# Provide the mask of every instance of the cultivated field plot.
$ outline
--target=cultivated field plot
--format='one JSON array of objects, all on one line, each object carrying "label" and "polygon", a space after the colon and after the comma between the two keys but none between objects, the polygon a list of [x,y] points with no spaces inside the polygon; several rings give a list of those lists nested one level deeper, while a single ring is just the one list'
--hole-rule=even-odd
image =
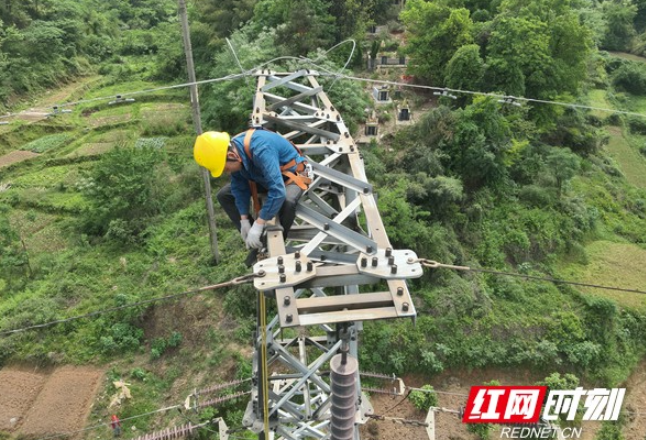
[{"label": "cultivated field plot", "polygon": [[[0,430],[15,432],[17,435],[32,436],[41,436],[77,430],[83,427],[95,396],[101,383],[103,372],[95,369],[66,366],[56,370],[51,375],[32,374],[9,369],[0,371]],[[12,429],[10,421],[13,417],[18,421]]]},{"label": "cultivated field plot", "polygon": [[19,427],[28,411],[31,407],[38,394],[41,390],[46,380],[45,375],[13,370],[0,370],[0,431],[7,431],[12,432]]},{"label": "cultivated field plot", "polygon": [[117,144],[113,142],[98,142],[96,143],[90,143],[82,145],[81,147],[70,153],[64,157],[71,157],[92,156],[102,154],[114,148]]},{"label": "cultivated field plot", "polygon": [[13,151],[13,152],[0,156],[0,168],[7,166],[33,158],[39,156],[39,154],[28,151]]},{"label": "cultivated field plot", "polygon": [[24,241],[27,249],[32,254],[44,252],[50,253],[60,251],[66,248],[68,243],[69,234],[64,234],[56,222],[60,217],[36,210],[30,210],[12,209],[9,216],[10,222],[19,232],[21,237]]},{"label": "cultivated field plot", "polygon": [[121,108],[117,107],[118,108],[104,110],[92,114],[89,118],[89,122],[90,126],[95,128],[100,126],[109,125],[127,122],[133,118],[133,114],[127,109],[122,107]]},{"label": "cultivated field plot", "polygon": [[[562,273],[563,278],[594,284],[643,290],[646,277],[646,251],[637,245],[625,243],[615,243],[607,241],[596,241],[585,247],[591,262],[584,266],[572,265],[564,269]],[[614,291],[612,290],[581,287],[580,290],[589,295],[601,295],[613,299],[621,305],[644,310],[646,306],[646,296],[635,293]]]},{"label": "cultivated field plot", "polygon": [[623,135],[620,128],[610,127],[608,130],[610,134],[610,140],[607,149],[610,156],[618,162],[624,175],[629,183],[637,187],[646,188],[646,158],[643,157],[636,148],[631,147]]}]

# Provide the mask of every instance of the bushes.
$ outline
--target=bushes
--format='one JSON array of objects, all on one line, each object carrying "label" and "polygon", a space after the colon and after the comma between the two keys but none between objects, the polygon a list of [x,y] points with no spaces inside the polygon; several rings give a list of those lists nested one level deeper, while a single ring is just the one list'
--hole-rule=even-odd
[{"label": "bushes", "polygon": [[631,132],[637,134],[646,135],[646,119],[639,117],[632,116],[627,119],[628,126]]},{"label": "bushes", "polygon": [[163,151],[147,146],[137,148],[121,146],[105,154],[89,174],[81,189],[88,199],[90,208],[83,214],[86,232],[103,236],[107,235],[124,242],[137,242],[154,217],[163,212],[164,202],[170,190],[164,181],[168,178],[164,163],[165,156]]},{"label": "bushes", "polygon": [[615,72],[612,80],[613,84],[617,89],[631,93],[641,95],[646,95],[646,68],[644,64],[639,62],[626,62],[619,67]]},{"label": "bushes", "polygon": [[414,406],[419,410],[423,411],[427,411],[430,407],[434,407],[438,406],[438,400],[437,395],[434,391],[433,387],[427,384],[420,388],[425,391],[415,390],[410,393],[409,399]]},{"label": "bushes", "polygon": [[162,356],[167,349],[171,348],[175,348],[179,346],[182,341],[182,334],[174,330],[171,335],[167,339],[163,338],[157,338],[151,342],[151,359],[157,359]]}]

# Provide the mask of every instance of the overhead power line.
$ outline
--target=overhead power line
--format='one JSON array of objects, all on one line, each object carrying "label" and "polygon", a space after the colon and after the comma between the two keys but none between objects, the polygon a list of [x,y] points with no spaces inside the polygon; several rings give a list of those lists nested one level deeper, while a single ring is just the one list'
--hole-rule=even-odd
[{"label": "overhead power line", "polygon": [[[561,107],[600,111],[646,118],[646,114],[622,110],[558,101],[521,97],[495,93],[416,84],[394,81],[373,79],[347,75],[338,72],[334,72],[315,63],[319,60],[304,57],[282,56],[271,59],[241,73],[228,75],[223,77],[140,90],[101,97],[87,99],[55,105],[51,107],[43,107],[47,109],[55,107],[58,109],[93,102],[115,100],[122,100],[126,97],[134,96],[162,91],[243,78],[250,76],[264,67],[285,60],[291,60],[310,65],[321,71],[324,75],[336,78],[333,83],[340,79],[410,88],[429,90],[448,96],[452,94],[459,94],[497,98],[500,102],[516,104],[522,102],[561,106]],[[351,53],[342,70],[348,65],[353,55],[356,43],[352,40],[345,40],[326,51],[325,54],[346,43],[353,42],[353,47]],[[20,111],[0,116],[0,120],[11,118],[20,115]]]},{"label": "overhead power line", "polygon": [[[111,422],[108,422],[99,424],[76,430],[70,431],[45,437],[38,439],[39,440],[48,440],[78,433],[97,429],[108,426],[110,426]],[[140,414],[119,420],[121,422],[132,420],[144,417],[154,414],[162,412],[166,412],[174,409],[178,409],[182,407],[182,405],[174,405],[171,406]]]},{"label": "overhead power line", "polygon": [[248,274],[231,280],[226,282],[198,288],[179,293],[147,299],[124,305],[98,310],[81,315],[34,325],[16,329],[1,331],[0,336],[9,335],[35,329],[50,327],[59,324],[95,316],[110,312],[117,311],[129,308],[158,302],[171,300],[186,296],[204,292],[251,282],[255,274]]},{"label": "overhead power line", "polygon": [[[63,107],[70,107],[88,103],[103,101],[109,101],[113,100],[118,101],[123,101],[128,97],[136,96],[144,94],[148,94],[157,92],[206,84],[238,79],[248,74],[247,72],[240,74],[233,74],[222,77],[203,80],[153,88],[144,89],[112,95],[86,99],[65,103],[58,104],[48,107],[40,107],[43,109],[50,109],[54,108],[59,109]],[[21,112],[16,112],[0,116],[0,120],[20,116]]]},{"label": "overhead power line", "polygon": [[418,261],[424,266],[430,268],[439,268],[450,269],[460,271],[465,271],[487,273],[495,275],[518,277],[532,280],[549,282],[557,284],[563,284],[602,289],[641,294],[646,294],[646,291],[637,289],[633,289],[595,284],[577,282],[553,278],[521,274],[517,273],[491,270],[492,269],[474,268],[467,266],[449,265],[426,259],[419,259]]},{"label": "overhead power line", "polygon": [[[34,325],[16,329],[1,331],[0,336],[18,333],[30,330],[49,327],[54,325],[86,318],[106,313],[147,304],[175,299],[181,297],[217,289],[251,282],[255,274],[248,274],[223,283],[217,284],[170,295],[148,299],[129,304],[103,309],[72,317]],[[550,282],[556,284],[561,284],[610,290],[631,293],[646,294],[644,290],[570,281],[556,278],[536,276],[481,268],[474,268],[467,266],[459,266],[440,263],[432,260],[422,258],[415,261],[420,262],[424,267],[449,269],[458,271],[487,273],[502,276],[509,276],[539,281]]]},{"label": "overhead power line", "polygon": [[430,90],[434,91],[470,95],[490,97],[497,98],[507,103],[521,102],[545,104],[578,109],[593,110],[621,114],[646,118],[646,114],[607,108],[591,106],[580,104],[557,101],[529,98],[486,92],[458,89],[443,87],[430,86],[385,80],[380,80],[346,75],[330,72],[326,75],[349,80],[388,85]]},{"label": "overhead power line", "polygon": [[[167,412],[176,409],[178,409],[182,415],[182,408],[192,410],[197,408],[186,408],[186,404],[177,404],[148,412],[121,419],[119,419],[119,422],[126,422],[162,412]],[[78,433],[97,429],[111,425],[112,421],[107,421],[109,422],[102,423],[76,430],[69,431],[37,439],[40,440],[48,440],[65,436],[73,435]],[[219,400],[204,403],[199,406],[217,406],[217,405],[243,396],[249,394],[249,392],[244,392],[231,395],[221,396]],[[251,378],[235,381],[230,383],[226,383],[210,387],[209,389],[216,389],[218,390],[242,384],[251,380]]]}]

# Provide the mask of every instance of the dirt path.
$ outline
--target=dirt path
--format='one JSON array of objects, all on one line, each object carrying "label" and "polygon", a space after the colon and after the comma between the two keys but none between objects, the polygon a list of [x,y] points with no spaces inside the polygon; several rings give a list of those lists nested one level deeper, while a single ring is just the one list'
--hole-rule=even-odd
[{"label": "dirt path", "polygon": [[102,77],[98,76],[92,76],[83,78],[59,88],[45,92],[43,97],[36,101],[32,108],[21,111],[11,118],[4,119],[7,121],[20,120],[32,123],[46,119],[51,112],[53,106],[61,104],[74,97],[85,88],[92,83],[97,81]]},{"label": "dirt path", "polygon": [[61,104],[74,96],[80,91],[92,83],[100,79],[100,76],[91,76],[89,77],[85,77],[59,88],[57,88],[51,91],[45,92],[44,97],[36,102],[35,107],[50,107],[57,104]]},{"label": "dirt path", "polygon": [[29,373],[24,371],[9,369],[0,370],[0,430],[10,432],[18,436],[42,436],[78,430],[84,427],[93,401],[103,378],[103,371],[93,368],[66,366],[55,370],[52,374]]}]

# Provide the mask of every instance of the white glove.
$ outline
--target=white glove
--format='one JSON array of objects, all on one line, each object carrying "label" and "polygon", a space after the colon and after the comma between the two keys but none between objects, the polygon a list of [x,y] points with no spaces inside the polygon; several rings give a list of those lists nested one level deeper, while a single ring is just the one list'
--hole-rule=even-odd
[{"label": "white glove", "polygon": [[257,222],[255,222],[249,232],[245,241],[247,249],[258,249],[262,248],[262,243],[261,239],[262,233],[264,229],[264,225]]},{"label": "white glove", "polygon": [[241,219],[240,224],[241,222],[241,227],[240,231],[243,241],[246,241],[249,232],[251,228],[251,224],[249,220],[250,219]]}]

